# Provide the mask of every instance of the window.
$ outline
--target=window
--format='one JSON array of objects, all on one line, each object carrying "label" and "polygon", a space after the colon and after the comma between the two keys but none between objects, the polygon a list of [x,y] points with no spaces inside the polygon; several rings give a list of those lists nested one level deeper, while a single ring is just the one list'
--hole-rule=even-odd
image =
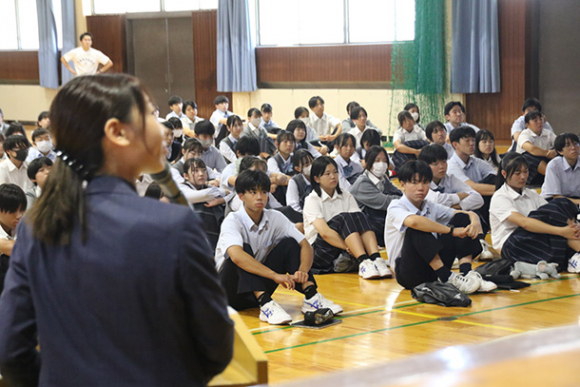
[{"label": "window", "polygon": [[2,33],[0,33],[0,50],[14,50],[18,49],[18,36],[16,18],[16,9],[14,1],[2,1],[0,4],[0,24],[2,27]]},{"label": "window", "polygon": [[109,0],[83,0],[83,12],[85,15],[108,14],[119,14],[135,12],[159,12],[182,11],[187,11],[209,9],[217,9],[218,5],[218,0],[147,0],[131,1]]},{"label": "window", "polygon": [[259,45],[266,46],[282,46],[328,44],[370,43],[414,40],[415,2],[410,0],[311,0],[258,0]]}]

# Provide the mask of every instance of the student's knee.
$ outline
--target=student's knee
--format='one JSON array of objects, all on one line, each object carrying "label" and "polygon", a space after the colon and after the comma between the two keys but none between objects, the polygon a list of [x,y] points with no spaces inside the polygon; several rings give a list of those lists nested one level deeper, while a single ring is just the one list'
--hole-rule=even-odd
[{"label": "student's knee", "polygon": [[454,226],[457,227],[464,227],[468,226],[471,222],[471,221],[468,214],[463,213],[456,213],[450,221],[449,224]]}]

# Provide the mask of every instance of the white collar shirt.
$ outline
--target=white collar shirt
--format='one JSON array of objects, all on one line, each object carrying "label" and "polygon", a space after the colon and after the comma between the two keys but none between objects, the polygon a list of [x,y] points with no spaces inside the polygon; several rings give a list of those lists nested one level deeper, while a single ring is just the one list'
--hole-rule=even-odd
[{"label": "white collar shirt", "polygon": [[484,179],[491,174],[496,175],[497,171],[489,165],[486,161],[470,156],[466,164],[456,153],[448,161],[448,170],[447,174],[454,176],[463,182],[470,180],[476,183],[480,183]]},{"label": "white collar shirt", "polygon": [[421,140],[425,141],[427,140],[426,136],[425,131],[418,126],[414,126],[414,127],[409,133],[405,128],[399,127],[395,132],[393,138],[393,142],[397,141],[401,141],[402,143],[410,141],[416,141]]},{"label": "white collar shirt", "polygon": [[[426,200],[448,207],[459,204],[462,210],[467,211],[472,211],[481,208],[484,203],[483,197],[468,185],[452,175],[445,175],[437,185],[433,180],[430,184],[430,189],[428,194]],[[466,193],[470,195],[462,200],[461,201],[457,193]]]},{"label": "white collar shirt", "polygon": [[17,168],[10,159],[9,159],[0,164],[0,184],[9,183],[15,184],[21,188],[25,192],[34,186],[28,177],[27,172],[28,164],[27,162],[23,162],[20,168]]},{"label": "white collar shirt", "polygon": [[559,195],[571,198],[580,198],[580,158],[578,158],[573,168],[564,157],[559,156],[549,162],[546,169],[545,179],[541,189],[541,196],[544,198],[550,198]]},{"label": "white collar shirt", "polygon": [[545,150],[549,150],[554,148],[554,143],[556,136],[553,132],[544,130],[539,135],[530,130],[531,129],[526,129],[519,135],[517,143],[516,152],[521,153],[527,152],[523,149],[523,145],[527,142],[529,142],[533,145]]},{"label": "white collar shirt", "polygon": [[336,126],[340,124],[340,120],[324,112],[320,119],[316,114],[312,113],[309,117],[310,117],[310,126],[316,131],[319,136],[331,134]]}]

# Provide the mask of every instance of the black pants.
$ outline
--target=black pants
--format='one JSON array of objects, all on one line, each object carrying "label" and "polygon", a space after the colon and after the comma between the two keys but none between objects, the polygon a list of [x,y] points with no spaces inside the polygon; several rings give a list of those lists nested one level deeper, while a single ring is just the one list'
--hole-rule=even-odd
[{"label": "black pants", "polygon": [[[400,169],[407,161],[411,160],[415,160],[418,158],[413,154],[402,153],[395,150],[391,159],[395,167],[395,171],[398,175]],[[429,144],[427,141],[421,140],[415,140],[411,141],[407,141],[402,143],[404,145],[411,148],[416,149],[421,149]]]},{"label": "black pants", "polygon": [[10,257],[4,254],[0,254],[0,295],[2,292],[4,287],[5,277],[9,267],[9,261]]},{"label": "black pants", "polygon": [[[456,257],[461,258],[470,255],[474,257],[480,254],[482,250],[481,244],[478,239],[464,238],[459,238],[448,235],[440,235],[437,239],[431,233],[409,228],[405,232],[405,237],[400,257],[396,261],[395,269],[397,282],[406,289],[410,289],[424,282],[432,282],[438,280],[435,271],[431,268],[430,264],[434,257],[438,254],[442,261],[444,266],[451,269],[453,262]],[[470,222],[468,215],[461,213],[454,216],[448,224],[458,227],[466,227]]]},{"label": "black pants", "polygon": [[[482,227],[483,232],[484,236],[490,229],[489,212],[490,204],[492,196],[486,196],[482,195],[484,203],[480,208],[474,211],[479,215]],[[497,177],[495,174],[491,174],[478,183],[485,184],[495,185]]]},{"label": "black pants", "polygon": [[[222,286],[226,292],[228,299],[228,304],[237,310],[242,310],[259,306],[258,302],[254,294],[257,291],[263,291],[271,296],[279,285],[272,280],[247,272],[239,267],[230,259],[226,259],[222,268],[219,274]],[[281,240],[278,244],[268,255],[263,264],[277,273],[282,274],[293,274],[300,268],[300,245],[292,238],[288,238]],[[244,251],[250,255],[254,256],[252,249],[248,244],[244,244]],[[308,280],[317,285],[310,270]],[[296,290],[303,293],[302,284],[296,284]]]},{"label": "black pants", "polygon": [[275,208],[275,210],[280,212],[286,216],[291,222],[295,224],[298,223],[303,223],[303,214],[298,212],[291,207],[289,206],[285,206],[283,207]]},{"label": "black pants", "polygon": [[219,237],[221,225],[224,219],[225,205],[221,204],[213,207],[206,207],[204,203],[197,203],[193,205],[196,212],[200,217],[204,226],[204,231],[208,238],[209,243],[212,249],[212,253],[215,251]]}]

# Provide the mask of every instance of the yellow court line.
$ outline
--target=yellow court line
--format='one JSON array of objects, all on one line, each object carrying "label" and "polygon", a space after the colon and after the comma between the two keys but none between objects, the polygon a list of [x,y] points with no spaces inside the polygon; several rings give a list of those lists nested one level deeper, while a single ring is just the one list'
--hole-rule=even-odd
[{"label": "yellow court line", "polygon": [[390,312],[394,312],[404,314],[421,317],[432,319],[436,319],[440,317],[442,316],[439,316],[429,315],[413,312],[411,312],[403,310],[394,309],[389,311]]},{"label": "yellow court line", "polygon": [[[384,308],[385,306],[386,305],[380,306],[374,306],[366,304],[356,303],[347,301],[335,300],[333,299],[332,301],[340,305],[352,305],[367,308]],[[280,290],[276,291],[277,295],[278,294],[290,295],[304,297],[302,293],[296,292],[292,292]],[[413,302],[417,302],[414,299]]]},{"label": "yellow court line", "polygon": [[526,332],[526,331],[518,329],[513,328],[503,327],[495,325],[486,324],[461,320],[452,320],[452,322],[460,323],[462,324],[478,326],[495,329],[503,330],[518,333]]}]

